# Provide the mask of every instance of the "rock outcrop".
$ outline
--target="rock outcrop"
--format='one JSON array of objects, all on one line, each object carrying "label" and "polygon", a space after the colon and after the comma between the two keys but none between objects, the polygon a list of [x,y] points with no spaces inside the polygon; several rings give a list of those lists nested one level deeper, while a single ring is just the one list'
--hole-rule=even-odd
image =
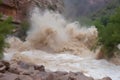
[{"label": "rock outcrop", "polygon": [[13,18],[13,22],[18,23],[19,23],[24,19],[26,18],[24,17],[27,17],[28,12],[30,9],[31,8],[34,6],[37,6],[43,9],[47,8],[48,9],[55,10],[61,12],[62,12],[63,7],[63,3],[62,0],[2,0],[2,3],[0,5],[0,14],[1,12],[4,16],[3,19],[4,19],[8,16],[12,16]]},{"label": "rock outcrop", "polygon": [[[31,64],[25,63],[21,61],[17,62],[12,62],[0,61],[0,80],[96,80],[91,77],[88,77],[83,74],[84,73],[79,72],[75,73],[71,72],[67,73],[69,72],[61,72],[59,71],[55,72],[47,71],[49,72],[45,71],[44,65],[43,67],[42,65],[40,66]],[[106,78],[100,79],[101,80],[112,80],[108,77],[104,77]]]}]

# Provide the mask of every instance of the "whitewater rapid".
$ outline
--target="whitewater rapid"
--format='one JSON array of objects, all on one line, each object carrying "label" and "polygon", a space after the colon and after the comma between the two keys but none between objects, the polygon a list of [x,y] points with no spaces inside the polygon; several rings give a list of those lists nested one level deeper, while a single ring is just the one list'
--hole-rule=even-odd
[{"label": "whitewater rapid", "polygon": [[[57,54],[47,53],[43,51],[37,50],[32,50],[30,51],[26,51],[22,52],[19,54],[20,53],[15,54],[13,59],[18,60],[18,61],[21,60],[26,62],[33,63],[39,65],[44,65],[47,70],[56,71],[65,71],[69,72],[70,71],[75,72],[79,72],[79,71],[84,73],[86,76],[90,76],[96,79],[100,79],[104,77],[107,77],[108,76],[112,78],[112,80],[119,80],[120,78],[120,66],[118,66],[114,64],[110,63],[103,59],[101,60],[96,60],[90,57],[87,57],[85,58],[71,54],[68,52],[61,53]],[[5,57],[6,55],[5,60],[9,59],[11,57],[10,53],[6,53],[5,55]]]},{"label": "whitewater rapid", "polygon": [[5,41],[9,44],[9,48],[6,48],[4,54],[4,60],[12,60],[17,61],[21,60],[26,62],[33,63],[39,65],[44,65],[47,70],[56,71],[65,71],[70,72],[68,71],[77,72],[83,72],[85,75],[90,76],[96,79],[100,79],[108,76],[112,78],[112,80],[120,80],[120,66],[118,65],[113,64],[109,62],[104,59],[100,60],[95,60],[97,52],[94,52],[90,50],[91,47],[95,45],[97,38],[97,29],[93,26],[88,28],[80,26],[81,25],[77,22],[70,23],[64,19],[64,17],[58,13],[50,12],[51,11],[40,12],[38,8],[36,8],[31,14],[30,20],[31,24],[31,27],[29,31],[28,30],[28,35],[25,41],[21,41],[19,38],[13,37],[8,37]]}]

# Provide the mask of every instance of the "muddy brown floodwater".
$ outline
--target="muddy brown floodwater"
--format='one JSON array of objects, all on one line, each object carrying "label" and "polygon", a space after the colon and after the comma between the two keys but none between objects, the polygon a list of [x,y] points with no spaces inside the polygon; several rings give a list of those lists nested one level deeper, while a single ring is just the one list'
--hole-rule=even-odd
[{"label": "muddy brown floodwater", "polygon": [[86,28],[88,27],[83,27],[77,22],[70,23],[69,21],[65,20],[63,16],[56,12],[47,11],[47,10],[44,12],[40,12],[38,8],[35,8],[31,13],[30,21],[31,23],[31,27],[29,31],[28,30],[28,35],[25,42],[24,40],[24,42],[19,39],[15,37],[9,37],[5,40],[10,44],[10,47],[5,49],[4,55],[4,60],[14,60],[18,61],[20,60],[38,65],[44,65],[49,72],[49,70],[54,71],[65,71],[70,72],[68,71],[77,72],[82,72],[87,76],[88,76],[92,77],[96,79],[100,79],[108,76],[112,78],[112,80],[120,80],[120,66],[110,63],[106,60],[105,59],[99,60],[97,60],[95,59],[97,52],[94,52],[89,49],[95,44],[95,43],[97,39],[97,29],[93,26]]}]

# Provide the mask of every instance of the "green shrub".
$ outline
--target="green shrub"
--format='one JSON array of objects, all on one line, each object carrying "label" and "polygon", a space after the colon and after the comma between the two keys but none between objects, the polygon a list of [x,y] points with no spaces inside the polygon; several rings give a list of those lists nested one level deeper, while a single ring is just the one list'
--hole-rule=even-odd
[{"label": "green shrub", "polygon": [[104,51],[108,57],[112,57],[114,52],[115,52],[116,49],[117,51],[117,46],[120,42],[120,8],[118,8],[114,15],[113,15],[108,18],[107,19],[106,17],[107,21],[104,19],[99,20],[95,21],[95,24],[98,30],[99,34],[99,40],[103,46],[103,47],[105,51]]},{"label": "green shrub", "polygon": [[6,46],[5,39],[8,35],[9,34],[12,32],[13,28],[12,23],[11,24],[12,19],[10,18],[5,19],[7,20],[1,21],[0,22],[0,58],[2,58],[3,54],[4,47]]}]

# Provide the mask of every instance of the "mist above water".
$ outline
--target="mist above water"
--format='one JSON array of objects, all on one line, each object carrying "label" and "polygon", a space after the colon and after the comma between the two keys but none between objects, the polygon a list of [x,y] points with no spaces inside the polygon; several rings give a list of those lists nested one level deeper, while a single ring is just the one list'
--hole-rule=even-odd
[{"label": "mist above water", "polygon": [[[117,72],[115,71],[120,71],[120,66],[117,66],[108,62],[105,60],[97,60],[95,59],[96,55],[97,54],[90,50],[90,48],[96,43],[97,37],[97,30],[94,26],[88,27],[90,28],[83,27],[77,22],[72,22],[72,23],[65,20],[63,16],[56,12],[49,11],[47,10],[43,12],[42,12],[37,8],[36,8],[31,12],[30,23],[31,23],[31,27],[26,38],[26,41],[22,42],[19,38],[13,37],[8,37],[6,40],[6,42],[8,42],[10,46],[10,47],[5,49],[5,51],[4,55],[5,55],[4,59],[7,60],[12,60],[17,61],[21,60],[26,62],[33,63],[39,65],[45,65],[46,69],[54,71],[60,70],[58,71],[71,71],[76,72],[80,71],[87,75],[87,76],[91,76],[97,79],[109,76],[114,80],[119,80],[120,76],[119,77],[120,72],[115,73]],[[114,72],[114,76],[113,74]]]},{"label": "mist above water", "polygon": [[[45,13],[40,12],[38,8],[35,8],[35,9],[32,13],[30,18],[31,22],[31,27],[29,31],[28,30],[28,35],[25,42],[20,41],[19,39],[14,37],[12,38],[10,37],[7,39],[9,43],[12,47],[14,49],[16,48],[21,51],[28,50],[34,50],[34,49],[38,50],[42,50],[48,52],[60,52],[69,51],[73,53],[74,54],[78,54],[78,55],[83,53],[84,55],[86,50],[86,53],[91,53],[91,51],[89,49],[95,44],[97,36],[97,29],[93,26],[89,28],[83,27],[82,28],[78,22],[76,22],[70,23],[66,21],[63,17],[63,16],[58,13],[47,11],[43,12]],[[19,43],[19,47],[17,46],[15,46],[17,42],[18,45]],[[17,41],[14,41],[15,40]],[[10,48],[11,50],[11,47]],[[23,47],[25,48],[22,48]]]}]

